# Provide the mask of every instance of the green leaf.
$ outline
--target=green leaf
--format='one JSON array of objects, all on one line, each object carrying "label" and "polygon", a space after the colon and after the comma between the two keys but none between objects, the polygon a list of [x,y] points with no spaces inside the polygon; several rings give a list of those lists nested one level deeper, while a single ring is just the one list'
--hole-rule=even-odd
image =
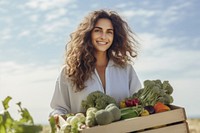
[{"label": "green leaf", "polygon": [[42,126],[40,125],[26,124],[19,124],[15,126],[15,133],[40,133],[38,132],[42,131]]},{"label": "green leaf", "polygon": [[49,120],[49,121],[51,128],[51,133],[55,133],[56,131],[56,124],[55,120],[53,116],[51,116]]},{"label": "green leaf", "polygon": [[2,102],[4,108],[6,111],[9,107],[8,102],[9,104],[9,101],[13,98],[9,96],[7,96]]},{"label": "green leaf", "polygon": [[11,128],[14,121],[9,112],[7,111],[5,111],[4,114],[5,127],[8,129],[10,129]]},{"label": "green leaf", "polygon": [[6,129],[5,129],[4,125],[0,124],[0,133],[6,133]]},{"label": "green leaf", "polygon": [[17,103],[17,105],[18,105],[20,109],[19,112],[21,115],[21,117],[20,122],[25,123],[26,122],[31,124],[35,124],[34,123],[33,119],[29,112],[26,108],[22,108],[21,106],[21,102]]},{"label": "green leaf", "polygon": [[2,102],[4,108],[5,109],[0,112],[0,133],[38,133],[42,131],[42,126],[40,125],[34,125],[32,116],[31,116],[29,112],[26,108],[22,108],[21,106],[21,102],[17,103],[20,109],[18,110],[21,115],[21,119],[19,120],[14,120],[11,116],[7,109],[9,108],[8,102],[12,99],[10,96],[7,96]]}]

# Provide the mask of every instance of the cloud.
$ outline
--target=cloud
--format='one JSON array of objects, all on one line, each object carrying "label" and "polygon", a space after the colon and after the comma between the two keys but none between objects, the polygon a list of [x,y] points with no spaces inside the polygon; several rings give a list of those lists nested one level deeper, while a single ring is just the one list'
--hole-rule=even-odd
[{"label": "cloud", "polygon": [[28,36],[30,35],[30,31],[28,30],[22,30],[18,35],[19,37],[23,37]]},{"label": "cloud", "polygon": [[[5,28],[1,30],[0,33],[0,42],[6,42],[4,41],[8,40],[12,38],[11,29],[9,28]],[[4,43],[0,43],[0,45],[2,44]]]},{"label": "cloud", "polygon": [[7,1],[0,1],[0,5],[3,6],[8,5],[10,3]]},{"label": "cloud", "polygon": [[53,20],[65,15],[67,11],[65,8],[61,8],[54,10],[47,14],[46,16],[46,20],[49,21]]},{"label": "cloud", "polygon": [[[0,99],[2,100],[8,95],[12,97],[14,103],[12,103],[10,107],[11,107],[12,112],[16,107],[15,103],[16,103],[20,101],[22,102],[22,106],[27,108],[33,116],[34,119],[36,123],[42,122],[47,124],[48,115],[51,110],[50,107],[50,101],[53,94],[56,79],[58,75],[60,67],[59,65],[51,65],[49,64],[45,66],[41,66],[34,64],[21,64],[14,62],[10,61],[10,62],[6,61],[8,62],[0,62],[0,67],[1,65],[0,72]],[[38,112],[40,112],[40,116],[43,116],[42,119],[36,119],[34,118],[39,118],[38,116]],[[15,112],[14,117],[17,117],[17,112]],[[0,110],[2,109],[0,105]]]},{"label": "cloud", "polygon": [[131,6],[131,4],[124,3],[122,4],[118,4],[116,7],[120,9],[120,14],[129,20],[136,22],[138,22],[140,26],[147,27],[148,29],[153,27],[152,26],[152,25],[156,25],[156,28],[154,29],[158,29],[163,31],[167,31],[167,26],[173,23],[177,23],[187,18],[188,15],[189,17],[188,10],[192,5],[193,3],[190,1],[183,2],[181,1],[172,1],[169,6],[164,6],[165,2],[159,2],[155,3],[155,5],[150,6],[148,5],[152,3],[145,2],[137,3],[133,6],[133,2]]},{"label": "cloud", "polygon": [[[140,51],[138,68],[145,73],[152,73],[161,72],[165,75],[170,75],[175,78],[184,78],[189,77],[187,78],[197,77],[198,73],[200,76],[199,66],[200,68],[200,63],[196,61],[200,58],[200,53],[198,50],[189,48],[181,49],[178,47],[180,44],[190,47],[194,42],[191,41],[189,46],[188,45],[186,41],[185,40],[185,45],[183,40],[191,39],[187,38],[175,38],[161,37],[154,34],[144,33],[139,34],[139,35],[141,39],[142,38]],[[174,74],[176,72],[180,74],[174,75]],[[189,70],[190,71],[185,71],[185,70]],[[182,77],[177,77],[180,76]]]},{"label": "cloud", "polygon": [[28,2],[24,5],[27,7],[31,9],[48,10],[59,7],[62,7],[70,3],[74,2],[74,0],[53,0],[50,2],[47,0],[32,0]]},{"label": "cloud", "polygon": [[191,6],[192,2],[191,4],[191,1],[184,2],[180,1],[182,2],[176,3],[175,4],[170,6],[165,10],[159,13],[163,13],[158,15],[160,15],[159,22],[162,25],[166,25],[171,23],[176,22],[176,23],[182,19],[182,18],[187,16],[186,13],[187,15],[187,11],[186,9]]},{"label": "cloud", "polygon": [[156,13],[156,11],[152,10],[148,10],[140,9],[138,10],[126,10],[121,12],[120,14],[121,14],[126,17],[128,18],[140,16],[145,17],[151,17],[155,15]]},{"label": "cloud", "polygon": [[[200,59],[200,54],[199,49],[189,48],[193,45],[196,46],[196,43],[199,42],[199,38],[194,39],[194,41],[191,41],[193,39],[186,37],[175,38],[169,37],[162,37],[158,35],[154,34],[146,33],[142,33],[138,35],[142,38],[140,51],[138,59],[136,60],[135,67],[141,81],[147,80],[148,79],[152,80],[153,79],[168,80],[174,89],[173,98],[174,96],[174,104],[180,106],[185,107],[188,117],[199,117],[200,113],[197,111],[200,107],[198,103],[199,99],[198,95],[200,92],[199,88],[200,84],[200,76],[199,78],[200,72],[200,62],[197,61]],[[188,48],[179,48],[180,44]],[[190,45],[188,45],[188,40],[190,41]],[[195,108],[194,105],[198,105]]]},{"label": "cloud", "polygon": [[68,18],[65,18],[61,19],[59,21],[55,21],[47,23],[45,23],[39,27],[38,31],[43,31],[39,33],[42,33],[40,34],[52,33],[50,32],[54,33],[58,32],[57,31],[62,29],[64,27],[68,26],[70,22]]},{"label": "cloud", "polygon": [[[51,110],[49,104],[54,90],[55,80],[58,75],[60,66],[55,64],[59,62],[58,59],[63,57],[58,57],[62,51],[63,47],[65,35],[71,30],[84,14],[94,7],[91,6],[86,9],[79,3],[74,0],[53,0],[50,2],[46,0],[31,0],[18,4],[17,7],[12,10],[9,9],[10,2],[0,1],[0,5],[6,7],[0,9],[3,13],[0,19],[0,27],[2,27],[0,33],[0,51],[5,55],[0,58],[4,58],[5,62],[0,61],[0,100],[6,97],[4,96],[10,95],[13,97],[13,101],[21,101],[23,106],[28,108],[37,122],[47,123],[48,114]],[[178,23],[182,20],[186,19],[189,14],[188,11],[193,6],[191,1],[184,1],[178,0],[172,1],[167,4],[158,2],[156,2],[153,6],[151,2],[144,3],[147,1],[138,3],[134,2],[126,3],[122,2],[115,8],[120,9],[119,13],[126,17],[130,20],[131,24],[136,22],[139,30],[140,29],[144,28],[142,32],[141,29],[138,34],[140,38],[141,46],[138,59],[135,65],[136,69],[141,80],[158,78],[161,79],[166,79],[170,81],[174,87],[175,91],[174,94],[175,104],[185,106],[189,116],[199,115],[199,112],[194,112],[200,108],[199,106],[191,108],[190,105],[200,105],[195,101],[198,101],[198,94],[200,83],[199,74],[200,62],[198,62],[200,55],[200,38],[188,35],[189,36],[178,36],[176,29],[170,29],[169,24]],[[40,65],[53,59],[55,61],[42,66]],[[170,31],[174,34],[169,36],[164,35]],[[24,60],[24,63],[34,62],[30,64],[21,64]],[[180,24],[180,25],[184,26],[185,22]],[[36,64],[39,61],[44,63]],[[99,7],[97,3],[95,8]],[[14,41],[16,45],[12,45]]]},{"label": "cloud", "polygon": [[29,17],[29,19],[33,22],[37,22],[39,19],[39,15],[33,14],[32,13]]},{"label": "cloud", "polygon": [[[199,99],[200,88],[199,90],[200,83],[200,79],[199,76],[195,78],[192,77],[175,79],[171,80],[170,81],[170,82],[174,89],[173,95],[174,99],[174,105],[178,105],[184,107],[186,111],[187,117],[190,118],[199,118],[200,116],[200,114],[198,110],[200,108]],[[184,71],[190,71],[190,69],[186,70]]]}]

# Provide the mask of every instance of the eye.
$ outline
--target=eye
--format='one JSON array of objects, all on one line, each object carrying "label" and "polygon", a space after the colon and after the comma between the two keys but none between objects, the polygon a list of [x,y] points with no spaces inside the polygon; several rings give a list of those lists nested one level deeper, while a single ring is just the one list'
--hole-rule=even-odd
[{"label": "eye", "polygon": [[113,34],[113,32],[111,31],[107,32],[110,34]]},{"label": "eye", "polygon": [[94,29],[94,32],[101,32],[101,30],[99,29]]},{"label": "eye", "polygon": [[113,35],[113,31],[110,30],[106,33]]}]

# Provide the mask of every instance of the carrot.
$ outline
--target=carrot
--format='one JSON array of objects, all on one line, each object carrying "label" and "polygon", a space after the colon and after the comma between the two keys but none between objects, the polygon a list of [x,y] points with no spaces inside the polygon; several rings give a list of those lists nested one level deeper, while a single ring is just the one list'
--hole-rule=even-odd
[{"label": "carrot", "polygon": [[157,102],[154,106],[155,112],[157,113],[167,111],[171,110],[170,109],[168,106],[160,102]]}]

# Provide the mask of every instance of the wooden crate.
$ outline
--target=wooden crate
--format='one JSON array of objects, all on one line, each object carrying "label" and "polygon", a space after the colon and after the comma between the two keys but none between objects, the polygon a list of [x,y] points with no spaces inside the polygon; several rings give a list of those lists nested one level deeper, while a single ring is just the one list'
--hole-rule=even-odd
[{"label": "wooden crate", "polygon": [[90,128],[82,130],[81,133],[125,133],[130,132],[149,133],[189,133],[188,125],[186,121],[186,115],[185,110],[184,108],[172,105],[171,104],[171,108],[172,110],[160,113],[153,114],[148,116],[138,117],[133,118],[119,121],[111,123],[111,124],[101,126],[97,126]]}]

